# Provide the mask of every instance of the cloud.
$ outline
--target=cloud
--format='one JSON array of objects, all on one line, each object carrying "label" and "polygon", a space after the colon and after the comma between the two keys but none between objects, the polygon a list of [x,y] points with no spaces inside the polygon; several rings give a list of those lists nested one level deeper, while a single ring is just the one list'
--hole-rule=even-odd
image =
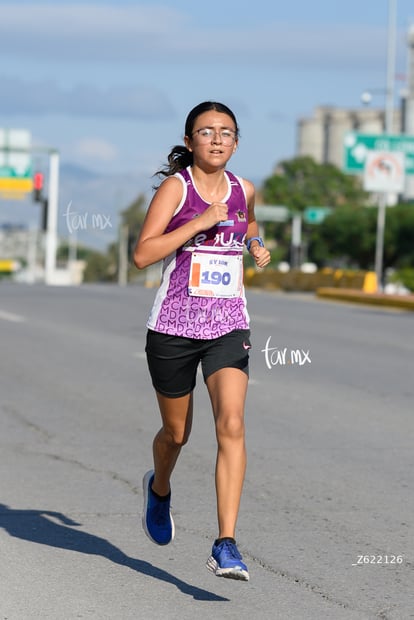
[{"label": "cloud", "polygon": [[165,7],[138,6],[110,6],[105,4],[70,2],[56,4],[38,3],[25,4],[24,8],[14,3],[1,4],[0,35],[0,50],[7,54],[52,59],[71,61],[81,60],[103,62],[110,60],[127,60],[148,59],[148,50],[160,46],[165,54],[164,40],[168,40],[170,33],[182,29],[187,17],[173,9]]},{"label": "cloud", "polygon": [[75,158],[98,160],[104,162],[110,162],[116,160],[118,157],[118,149],[112,144],[101,138],[85,137],[75,142],[70,150]]},{"label": "cloud", "polygon": [[15,78],[2,77],[0,81],[2,86],[2,94],[0,98],[0,113],[6,115],[42,115],[51,114],[90,117],[109,117],[130,119],[157,120],[170,119],[174,114],[174,109],[168,98],[163,92],[152,86],[133,87],[121,86],[102,89],[92,85],[79,85],[70,90],[64,90],[52,80],[31,83]]},{"label": "cloud", "polygon": [[112,5],[102,2],[37,2],[32,0],[24,4],[24,8],[17,2],[1,2],[2,22],[5,31],[18,31],[29,36],[35,31],[40,39],[51,35],[51,29],[57,29],[60,34],[70,37],[88,38],[97,34],[104,40],[114,34],[118,36],[146,34],[151,36],[158,35],[164,35],[178,26],[186,23],[189,17],[173,8],[160,5],[156,6],[146,5]]},{"label": "cloud", "polygon": [[184,13],[176,9],[158,5],[119,5],[95,4],[90,2],[49,4],[34,2],[23,7],[7,1],[1,5],[0,34],[0,52],[7,55],[72,62],[85,61],[99,63],[111,61],[135,64],[163,63],[168,66],[171,62],[204,63],[219,61],[223,63],[262,63],[270,66],[328,68],[336,66],[352,68],[367,68],[384,61],[384,28],[345,24],[305,26],[297,20],[291,23],[267,22],[264,16],[262,26],[253,25],[248,29],[221,27],[219,22],[213,27],[204,27],[197,22],[194,15]]}]

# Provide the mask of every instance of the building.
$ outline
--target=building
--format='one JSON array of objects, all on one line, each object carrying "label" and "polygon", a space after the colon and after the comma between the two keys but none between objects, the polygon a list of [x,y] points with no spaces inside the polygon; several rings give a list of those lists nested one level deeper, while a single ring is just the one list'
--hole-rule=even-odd
[{"label": "building", "polygon": [[[346,132],[351,131],[368,134],[380,134],[385,132],[385,111],[381,109],[362,108],[347,109],[330,106],[318,106],[311,118],[302,119],[298,120],[297,143],[297,156],[312,156],[319,163],[331,163],[341,168],[343,167],[344,145],[344,136]],[[393,133],[401,133],[402,123],[400,110],[394,110]]]},{"label": "building", "polygon": [[[319,163],[331,163],[341,168],[343,167],[344,147],[344,136],[346,132],[351,131],[368,134],[378,134],[385,133],[385,109],[375,109],[367,106],[362,108],[348,109],[331,106],[317,106],[312,117],[299,119],[297,126],[297,143],[296,152],[298,156],[311,156]],[[405,134],[414,136],[414,23],[409,30],[407,39],[408,49],[407,88],[401,95],[401,100],[399,108],[394,109],[393,113],[391,134]],[[406,189],[405,195],[410,198],[414,198],[414,176],[407,176]]]}]

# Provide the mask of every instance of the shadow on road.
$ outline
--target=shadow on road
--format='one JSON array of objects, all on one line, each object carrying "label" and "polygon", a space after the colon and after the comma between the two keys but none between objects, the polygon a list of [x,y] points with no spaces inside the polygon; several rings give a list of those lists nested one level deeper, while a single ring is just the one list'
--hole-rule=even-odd
[{"label": "shadow on road", "polygon": [[[230,601],[228,599],[191,585],[177,578],[168,572],[142,560],[131,558],[105,539],[73,528],[82,525],[67,517],[62,513],[51,511],[13,509],[4,504],[0,504],[0,524],[11,536],[36,543],[69,550],[90,555],[102,556],[115,563],[129,568],[139,573],[174,585],[184,594],[192,596],[195,600],[212,601]],[[61,522],[56,523],[47,517],[51,517]]]}]

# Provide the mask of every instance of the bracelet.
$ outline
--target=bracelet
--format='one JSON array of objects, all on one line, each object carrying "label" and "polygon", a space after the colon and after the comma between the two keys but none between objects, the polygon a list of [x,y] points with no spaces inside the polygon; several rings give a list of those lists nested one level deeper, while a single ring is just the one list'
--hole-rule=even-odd
[{"label": "bracelet", "polygon": [[251,237],[253,238],[248,239],[246,243],[247,250],[250,251],[250,248],[252,241],[257,241],[260,247],[264,247],[264,243],[262,238],[260,237]]}]

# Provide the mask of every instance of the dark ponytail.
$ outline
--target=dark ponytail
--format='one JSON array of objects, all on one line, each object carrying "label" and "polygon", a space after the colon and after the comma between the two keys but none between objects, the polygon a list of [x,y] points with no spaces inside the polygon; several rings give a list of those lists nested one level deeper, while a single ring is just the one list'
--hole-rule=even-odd
[{"label": "dark ponytail", "polygon": [[[193,161],[193,156],[192,152],[188,150],[184,145],[178,145],[174,146],[167,158],[168,163],[162,168],[156,172],[154,176],[165,177],[171,176],[180,171],[192,165]],[[155,190],[159,186],[154,186]]]},{"label": "dark ponytail", "polygon": [[[178,145],[173,147],[167,159],[168,163],[161,169],[156,172],[154,176],[165,177],[171,176],[180,171],[193,164],[193,154],[184,146]],[[235,115],[226,105],[218,102],[207,101],[199,104],[191,110],[187,117],[185,125],[185,136],[192,139],[194,125],[197,117],[206,112],[213,110],[228,115],[234,121],[236,132],[236,137],[239,137],[239,129]],[[153,188],[157,189],[158,185]]]}]

